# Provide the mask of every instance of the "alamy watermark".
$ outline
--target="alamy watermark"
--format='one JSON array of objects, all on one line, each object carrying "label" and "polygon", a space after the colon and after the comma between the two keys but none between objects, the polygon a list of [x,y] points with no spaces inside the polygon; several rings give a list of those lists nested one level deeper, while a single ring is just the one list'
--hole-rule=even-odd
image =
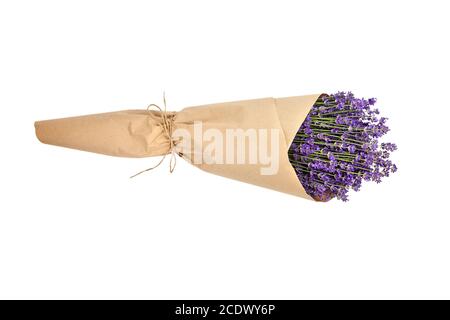
[{"label": "alamy watermark", "polygon": [[180,141],[176,149],[179,150],[190,150],[192,154],[191,161],[195,164],[251,164],[260,165],[260,175],[274,175],[278,173],[279,168],[280,134],[279,129],[231,128],[220,130],[216,128],[209,128],[203,131],[203,123],[200,121],[195,121],[193,127],[193,132],[182,128],[177,129],[173,132],[172,139]]}]

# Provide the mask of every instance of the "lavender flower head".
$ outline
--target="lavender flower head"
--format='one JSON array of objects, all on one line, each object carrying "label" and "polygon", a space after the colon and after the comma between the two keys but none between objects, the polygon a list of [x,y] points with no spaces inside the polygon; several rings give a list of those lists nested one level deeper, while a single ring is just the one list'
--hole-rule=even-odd
[{"label": "lavender flower head", "polygon": [[321,201],[327,201],[335,197],[344,201],[348,201],[348,191],[352,189],[358,192],[363,180],[381,182],[381,179],[396,171],[397,167],[389,159],[390,153],[398,148],[394,143],[379,143],[378,139],[390,130],[386,125],[387,118],[379,117],[379,110],[372,107],[376,104],[376,98],[366,99],[355,98],[351,92],[339,92],[335,94],[320,96],[310,111],[297,133],[291,145],[288,153],[290,161],[295,170],[300,181],[308,194],[315,199]]}]

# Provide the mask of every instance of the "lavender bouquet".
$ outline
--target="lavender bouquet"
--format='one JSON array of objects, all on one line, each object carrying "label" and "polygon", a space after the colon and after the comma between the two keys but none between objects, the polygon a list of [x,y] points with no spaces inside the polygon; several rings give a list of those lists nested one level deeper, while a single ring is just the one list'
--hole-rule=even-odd
[{"label": "lavender bouquet", "polygon": [[379,111],[373,107],[376,102],[376,98],[366,99],[355,98],[351,92],[339,92],[331,95],[321,95],[315,103],[297,133],[289,149],[289,159],[297,174],[307,194],[319,201],[327,201],[334,197],[344,201],[348,201],[348,191],[352,189],[359,192],[362,181],[374,181],[379,183],[383,177],[387,177],[391,173],[396,172],[397,168],[389,158],[391,152],[396,150],[397,146],[392,143],[379,143],[378,139],[387,133],[389,129],[386,125],[387,117],[378,117]]},{"label": "lavender bouquet", "polygon": [[350,93],[340,93],[330,95],[318,94],[291,97],[254,99],[186,107],[179,111],[167,111],[164,97],[164,109],[152,103],[147,109],[126,110],[35,122],[36,134],[40,141],[48,144],[121,157],[163,157],[156,164],[138,173],[152,170],[159,166],[166,157],[171,159],[169,163],[170,173],[174,170],[177,158],[181,158],[198,168],[206,172],[317,201],[326,201],[334,197],[346,201],[349,189],[359,190],[363,180],[373,180],[380,183],[381,178],[397,170],[389,159],[390,152],[397,148],[393,143],[383,143],[379,146],[378,139],[388,131],[385,118],[378,118],[378,111],[372,108],[376,99],[357,99]]}]

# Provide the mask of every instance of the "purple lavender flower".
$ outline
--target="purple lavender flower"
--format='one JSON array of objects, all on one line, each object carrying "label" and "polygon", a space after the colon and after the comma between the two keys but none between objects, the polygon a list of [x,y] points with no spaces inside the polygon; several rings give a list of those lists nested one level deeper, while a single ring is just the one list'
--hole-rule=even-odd
[{"label": "purple lavender flower", "polygon": [[389,129],[386,124],[387,118],[382,117],[378,118],[379,110],[372,108],[376,102],[376,98],[364,99],[357,98],[350,92],[339,92],[335,94],[322,95],[313,106],[299,130],[290,147],[288,155],[300,181],[309,195],[320,201],[327,201],[335,197],[344,201],[348,201],[348,191],[352,189],[359,192],[363,180],[381,182],[382,178],[397,171],[397,167],[389,159],[390,153],[396,150],[397,146],[392,143],[378,143],[378,139],[387,133]]}]

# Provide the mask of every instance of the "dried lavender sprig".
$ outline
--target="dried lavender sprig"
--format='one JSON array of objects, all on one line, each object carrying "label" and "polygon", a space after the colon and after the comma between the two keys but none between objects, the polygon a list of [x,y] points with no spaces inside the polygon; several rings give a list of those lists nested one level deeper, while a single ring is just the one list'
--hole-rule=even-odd
[{"label": "dried lavender sprig", "polygon": [[386,125],[387,118],[377,117],[379,110],[371,108],[376,102],[376,98],[366,99],[358,99],[351,93],[339,92],[331,95],[322,95],[316,102],[298,131],[289,149],[288,156],[299,178],[307,193],[318,200],[326,201],[334,197],[347,202],[349,189],[359,190],[363,180],[381,182],[381,178],[388,176],[390,172],[394,172],[398,169],[389,159],[390,153],[398,148],[393,143],[378,143],[378,139],[390,130]]}]

